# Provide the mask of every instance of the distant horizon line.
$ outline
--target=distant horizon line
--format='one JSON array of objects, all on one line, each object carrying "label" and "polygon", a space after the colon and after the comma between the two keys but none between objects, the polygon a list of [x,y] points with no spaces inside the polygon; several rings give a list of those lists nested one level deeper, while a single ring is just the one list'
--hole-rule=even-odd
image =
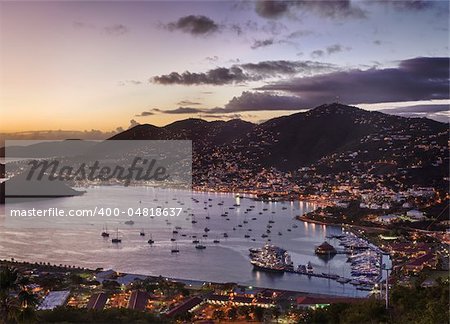
[{"label": "distant horizon line", "polygon": [[[372,110],[361,108],[355,105],[349,105],[336,102],[331,103],[327,103],[308,109],[301,109],[297,111],[294,111],[290,114],[285,114],[275,117],[255,122],[246,120],[245,118],[235,117],[237,118],[230,118],[226,120],[223,118],[214,119],[213,117],[190,116],[185,118],[181,118],[163,125],[156,125],[149,122],[140,123],[126,128],[112,130],[90,129],[92,130],[61,129],[26,130],[6,132],[0,132],[0,141],[4,141],[8,139],[4,138],[9,135],[24,136],[31,136],[40,134],[51,133],[57,135],[64,136],[65,133],[68,137],[59,139],[105,139],[107,138],[128,130],[140,125],[151,125],[160,128],[165,127],[177,122],[192,119],[201,120],[209,123],[212,122],[229,122],[235,120],[241,120],[252,124],[259,125],[276,118],[294,115],[308,112],[315,109],[323,106],[336,104],[348,107],[352,107],[358,109],[369,112],[377,112],[400,117],[413,119],[424,118],[444,124],[449,124],[450,120],[444,121],[434,119],[428,116],[416,116],[412,114],[411,116],[403,115],[400,113],[393,113],[397,109],[395,108]],[[85,134],[97,135],[90,138],[76,138],[76,135],[80,135]],[[33,138],[25,138],[29,140]],[[57,138],[52,138],[50,139],[54,140]],[[393,111],[390,114],[389,111]]]}]

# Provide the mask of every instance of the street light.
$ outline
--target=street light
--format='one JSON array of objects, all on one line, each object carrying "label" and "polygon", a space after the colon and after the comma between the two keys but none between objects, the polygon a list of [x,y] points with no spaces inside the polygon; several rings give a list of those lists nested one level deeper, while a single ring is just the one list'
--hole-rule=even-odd
[{"label": "street light", "polygon": [[388,268],[386,264],[384,262],[382,265],[382,270],[385,270],[386,272],[386,284],[385,299],[386,309],[390,308],[389,307],[389,281],[388,283],[389,275],[389,271],[393,270],[391,269],[393,268]]}]

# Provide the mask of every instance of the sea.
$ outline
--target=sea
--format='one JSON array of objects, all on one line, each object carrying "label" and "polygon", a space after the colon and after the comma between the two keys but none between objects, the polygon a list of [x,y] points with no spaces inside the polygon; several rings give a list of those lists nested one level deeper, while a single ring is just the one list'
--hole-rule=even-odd
[{"label": "sea", "polygon": [[[280,274],[254,270],[249,261],[249,248],[260,248],[267,242],[289,251],[295,267],[310,262],[316,273],[331,273],[350,278],[350,265],[345,254],[338,254],[331,258],[320,258],[313,252],[316,246],[327,241],[338,249],[342,249],[338,240],[326,237],[342,234],[345,230],[339,226],[318,225],[297,220],[296,216],[302,215],[319,207],[314,203],[299,201],[284,202],[276,201],[258,201],[254,196],[241,194],[204,192],[148,187],[96,186],[83,189],[87,192],[83,196],[51,199],[35,203],[25,202],[14,204],[14,208],[42,208],[83,209],[116,208],[122,212],[118,216],[104,214],[89,217],[27,218],[17,224],[9,221],[5,205],[0,208],[0,259],[7,259],[79,266],[94,269],[98,268],[111,269],[122,272],[210,282],[233,282],[247,286],[289,290],[310,293],[357,297],[366,296],[369,292],[358,290],[352,284],[341,284],[333,280],[291,273]],[[179,208],[176,216],[155,216],[155,210],[149,210],[156,207],[167,208]],[[191,242],[197,238],[207,249],[200,250]],[[118,236],[122,243],[115,244],[110,241]],[[101,237],[102,230],[111,234],[108,238]],[[180,253],[172,253],[171,249],[178,249]],[[147,244],[150,237],[155,244]],[[149,213],[144,216],[145,207]]]}]

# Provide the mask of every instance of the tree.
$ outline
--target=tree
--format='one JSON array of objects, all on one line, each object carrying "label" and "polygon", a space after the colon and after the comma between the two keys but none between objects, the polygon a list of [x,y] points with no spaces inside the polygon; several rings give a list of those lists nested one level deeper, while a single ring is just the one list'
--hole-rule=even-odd
[{"label": "tree", "polygon": [[225,314],[223,310],[219,309],[215,309],[213,313],[213,317],[219,320],[223,320],[225,318]]},{"label": "tree", "polygon": [[278,319],[281,314],[281,312],[279,308],[278,307],[274,307],[272,310],[272,314],[274,318],[275,316],[275,318],[278,323]]},{"label": "tree", "polygon": [[236,319],[238,314],[238,311],[236,307],[232,307],[228,310],[227,315],[227,317],[232,320]]},{"label": "tree", "polygon": [[19,305],[16,298],[15,298],[10,294],[17,289],[18,285],[18,275],[16,270],[12,268],[7,267],[0,270],[0,321],[6,323],[10,320],[16,318],[19,309]]},{"label": "tree", "polygon": [[261,322],[263,320],[265,312],[265,309],[260,307],[256,307],[254,310],[254,314],[256,319],[257,319],[257,321]]},{"label": "tree", "polygon": [[15,268],[6,267],[0,270],[0,323],[4,323],[13,322],[22,319],[31,318],[34,310],[34,306],[38,303],[35,295],[25,290],[25,283],[28,281],[21,278]]}]

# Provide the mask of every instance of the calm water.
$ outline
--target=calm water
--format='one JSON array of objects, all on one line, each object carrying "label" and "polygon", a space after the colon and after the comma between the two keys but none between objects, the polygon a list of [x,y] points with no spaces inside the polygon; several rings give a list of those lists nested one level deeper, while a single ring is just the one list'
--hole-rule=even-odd
[{"label": "calm water", "polygon": [[[125,210],[129,207],[153,207],[157,205],[185,208],[179,217],[132,217],[134,225],[123,224],[130,218],[125,215],[118,217],[97,217],[85,219],[62,218],[57,226],[38,228],[24,228],[12,227],[5,218],[5,210],[1,209],[0,228],[0,258],[15,258],[19,260],[51,262],[57,264],[72,264],[92,268],[103,267],[125,272],[218,282],[236,282],[246,285],[339,295],[362,296],[368,294],[350,285],[343,285],[331,280],[286,273],[282,275],[254,271],[248,260],[248,247],[262,247],[266,239],[260,237],[266,230],[269,220],[273,220],[270,237],[272,243],[289,251],[295,265],[311,262],[315,272],[328,272],[349,276],[350,268],[345,255],[337,255],[329,261],[323,260],[314,255],[314,247],[325,240],[326,235],[341,233],[342,228],[304,223],[293,218],[317,207],[313,204],[301,202],[266,203],[252,200],[248,197],[237,198],[231,194],[205,193],[194,193],[178,190],[165,190],[149,188],[97,187],[87,189],[87,193],[80,197],[54,199],[32,204],[21,203],[21,207],[61,207],[78,208],[116,206]],[[204,250],[197,250],[192,243],[192,234],[202,239],[202,243],[208,247]],[[102,238],[100,234],[106,223],[111,235],[109,239]],[[118,227],[122,244],[112,244],[110,239],[115,236]],[[180,253],[172,254],[170,250],[174,245],[170,238],[175,238]],[[156,242],[152,247],[146,242],[151,235]],[[190,212],[195,214],[196,224],[191,223]],[[208,238],[203,238],[205,226],[209,228]],[[179,234],[172,235],[175,226],[180,226]],[[138,234],[142,229],[147,234],[143,237]],[[213,239],[220,239],[220,244],[213,244]],[[337,247],[338,242],[331,239],[330,243]],[[224,239],[223,233],[227,233],[229,237]],[[220,216],[227,211],[228,217]],[[245,213],[250,206],[255,207]],[[243,238],[248,233],[251,238]],[[237,202],[241,206],[233,207]],[[38,219],[42,223],[48,220]]]}]

